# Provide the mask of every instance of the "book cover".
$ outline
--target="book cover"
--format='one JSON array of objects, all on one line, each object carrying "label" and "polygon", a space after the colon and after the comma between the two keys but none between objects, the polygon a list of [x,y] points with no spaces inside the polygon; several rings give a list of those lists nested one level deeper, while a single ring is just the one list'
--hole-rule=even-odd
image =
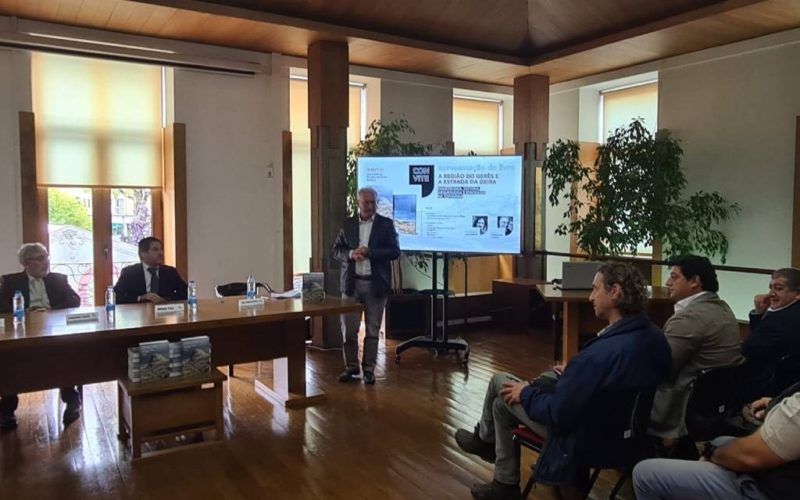
[{"label": "book cover", "polygon": [[182,375],[187,376],[208,373],[211,367],[211,346],[208,336],[198,336],[181,339],[182,366]]},{"label": "book cover", "polygon": [[301,294],[303,302],[319,303],[324,301],[325,297],[325,284],[324,279],[325,277],[323,272],[302,273],[302,283]]},{"label": "book cover", "polygon": [[142,382],[163,379],[169,376],[170,366],[169,368],[170,353],[169,342],[166,340],[158,341],[139,343],[140,364],[140,376]]}]

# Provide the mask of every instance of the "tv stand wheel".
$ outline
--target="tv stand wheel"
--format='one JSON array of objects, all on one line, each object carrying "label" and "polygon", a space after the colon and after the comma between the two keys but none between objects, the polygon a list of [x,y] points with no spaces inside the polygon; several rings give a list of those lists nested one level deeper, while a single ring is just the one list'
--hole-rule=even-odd
[{"label": "tv stand wheel", "polygon": [[395,359],[396,364],[399,364],[401,360],[401,356],[396,354]]}]

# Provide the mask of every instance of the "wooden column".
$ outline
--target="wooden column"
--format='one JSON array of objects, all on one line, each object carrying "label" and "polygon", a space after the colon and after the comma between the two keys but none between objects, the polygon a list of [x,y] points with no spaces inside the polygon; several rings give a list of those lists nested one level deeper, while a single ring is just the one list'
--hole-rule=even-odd
[{"label": "wooden column", "polygon": [[514,78],[514,115],[513,132],[516,154],[523,155],[523,256],[517,259],[515,275],[523,277],[538,278],[545,278],[544,257],[533,255],[534,250],[544,249],[545,237],[543,230],[544,210],[544,184],[541,172],[541,167],[545,154],[548,141],[549,113],[549,76],[531,75]]},{"label": "wooden column", "polygon": [[[309,126],[311,133],[311,224],[312,236],[311,271],[325,272],[327,294],[340,295],[339,279],[341,266],[329,258],[330,250],[346,215],[346,136],[348,124],[349,95],[348,86],[349,72],[348,49],[347,44],[339,42],[317,41],[308,47],[308,92]],[[313,344],[328,347],[340,346],[342,342],[338,318],[333,318],[313,321]]]},{"label": "wooden column", "polygon": [[293,206],[292,191],[293,187],[292,182],[292,132],[286,130],[282,132],[282,174],[283,184],[282,188],[283,200],[283,266],[284,270],[283,277],[283,286],[284,290],[290,290],[293,286]]},{"label": "wooden column", "polygon": [[796,121],[795,158],[794,190],[793,209],[792,251],[791,260],[793,267],[800,267],[800,116],[797,116]]},{"label": "wooden column", "polygon": [[39,242],[49,249],[48,216],[48,205],[47,188],[38,187],[36,156],[35,120],[33,112],[19,112],[20,155],[21,183],[22,233],[24,243]]},{"label": "wooden column", "polygon": [[185,280],[191,280],[188,269],[188,229],[186,151],[186,125],[182,123],[174,123],[166,127],[164,136],[165,144],[163,203],[164,224],[163,225],[165,253],[165,260],[167,264],[174,265]]}]

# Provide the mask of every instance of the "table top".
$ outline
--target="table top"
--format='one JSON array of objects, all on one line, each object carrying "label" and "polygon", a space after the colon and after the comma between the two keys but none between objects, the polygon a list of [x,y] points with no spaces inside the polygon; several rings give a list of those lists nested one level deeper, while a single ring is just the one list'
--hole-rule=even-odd
[{"label": "table top", "polygon": [[[562,290],[551,284],[537,284],[536,288],[545,300],[549,302],[589,302],[590,290]],[[671,301],[667,287],[658,287],[652,287],[652,293],[647,300],[659,302]]]},{"label": "table top", "polygon": [[[155,314],[154,304],[135,304],[117,305],[113,321],[107,318],[104,307],[88,307],[27,313],[24,328],[14,326],[12,315],[0,315],[4,328],[0,330],[0,348],[25,345],[34,345],[40,342],[68,341],[85,336],[111,332],[121,337],[155,333],[190,332],[196,331],[201,335],[202,329],[244,325],[252,325],[340,313],[359,312],[362,305],[330,296],[320,303],[305,303],[298,299],[269,299],[263,307],[239,309],[237,302],[245,297],[228,297],[223,299],[198,300],[198,312],[169,313]],[[99,321],[66,324],[66,318],[69,313],[97,312]]]}]

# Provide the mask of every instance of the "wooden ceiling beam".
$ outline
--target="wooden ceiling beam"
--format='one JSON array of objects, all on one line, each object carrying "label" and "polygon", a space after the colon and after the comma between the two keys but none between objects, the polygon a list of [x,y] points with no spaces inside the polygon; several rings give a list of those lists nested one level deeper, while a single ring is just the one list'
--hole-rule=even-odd
[{"label": "wooden ceiling beam", "polygon": [[640,25],[632,26],[622,30],[589,39],[557,49],[545,51],[539,54],[532,55],[528,60],[528,65],[533,66],[550,61],[595,49],[604,46],[656,32],[709,17],[722,14],[729,11],[768,1],[770,0],[724,0],[717,3],[678,14]]},{"label": "wooden ceiling beam", "polygon": [[410,37],[324,22],[260,10],[256,10],[217,3],[189,0],[130,0],[136,3],[148,4],[208,14],[285,26],[301,29],[317,35],[319,40],[347,42],[351,38],[359,38],[437,52],[465,56],[473,58],[526,66],[527,62],[525,57],[509,53],[479,49],[431,40],[423,40]]}]

